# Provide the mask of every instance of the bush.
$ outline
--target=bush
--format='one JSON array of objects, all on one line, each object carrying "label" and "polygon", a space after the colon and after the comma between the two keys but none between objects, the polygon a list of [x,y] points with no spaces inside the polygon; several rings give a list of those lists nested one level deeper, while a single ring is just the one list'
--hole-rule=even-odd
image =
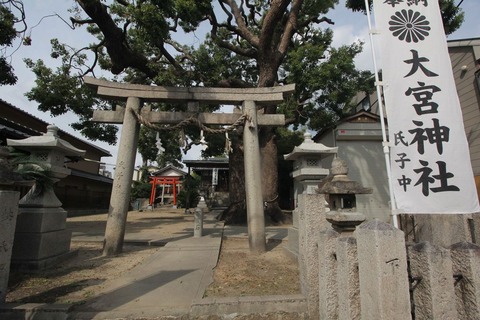
[{"label": "bush", "polygon": [[200,183],[200,178],[197,176],[187,176],[183,183],[183,190],[180,191],[177,198],[177,203],[178,207],[185,208],[192,208],[196,207],[199,201],[200,197],[199,191],[198,191]]},{"label": "bush", "polygon": [[131,199],[134,200],[140,198],[150,198],[151,191],[152,187],[153,186],[149,183],[134,181],[133,184],[131,192]]}]

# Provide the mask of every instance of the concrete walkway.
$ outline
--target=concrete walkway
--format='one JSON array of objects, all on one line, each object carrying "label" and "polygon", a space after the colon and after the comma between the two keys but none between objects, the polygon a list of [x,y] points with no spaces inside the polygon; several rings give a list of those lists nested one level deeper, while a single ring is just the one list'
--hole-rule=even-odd
[{"label": "concrete walkway", "polygon": [[[213,270],[218,260],[223,232],[223,223],[215,220],[215,212],[204,215],[204,236],[195,238],[192,234],[187,238],[169,242],[162,248],[141,264],[110,285],[105,287],[99,295],[86,304],[76,308],[70,313],[70,319],[106,319],[142,317],[147,318],[154,318],[160,316],[181,316],[189,313],[192,301],[202,298],[204,291],[213,280]],[[152,241],[145,233],[138,233],[137,237],[129,236],[129,242]],[[77,234],[77,239],[82,237]]]}]

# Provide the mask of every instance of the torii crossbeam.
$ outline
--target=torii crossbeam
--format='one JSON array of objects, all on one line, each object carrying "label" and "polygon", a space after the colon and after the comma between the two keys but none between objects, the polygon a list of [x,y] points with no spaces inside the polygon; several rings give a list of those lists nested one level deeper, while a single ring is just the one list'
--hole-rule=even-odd
[{"label": "torii crossbeam", "polygon": [[[250,251],[256,253],[264,252],[266,244],[262,194],[260,150],[258,140],[258,126],[278,126],[286,124],[284,115],[271,115],[257,114],[256,105],[268,105],[281,103],[287,95],[294,91],[296,85],[260,88],[216,88],[196,87],[190,88],[168,87],[125,84],[85,77],[84,82],[95,89],[98,95],[109,100],[126,101],[126,108],[119,108],[115,111],[94,110],[93,121],[102,123],[123,124],[121,135],[115,174],[105,235],[104,255],[111,255],[120,253],[122,249],[134,166],[140,126],[136,117],[140,115],[151,123],[166,124],[177,124],[190,117],[194,116],[204,125],[230,125],[239,119],[242,115],[247,117],[243,133],[245,178],[247,201],[248,227]],[[176,112],[161,112],[153,111],[149,108],[142,108],[143,102],[198,103],[211,103],[243,106],[243,114]]]}]

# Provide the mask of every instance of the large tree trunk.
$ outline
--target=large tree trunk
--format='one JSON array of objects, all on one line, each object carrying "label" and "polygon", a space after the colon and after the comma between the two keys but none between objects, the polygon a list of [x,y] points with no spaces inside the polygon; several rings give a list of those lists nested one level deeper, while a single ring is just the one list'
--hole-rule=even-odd
[{"label": "large tree trunk", "polygon": [[222,214],[219,218],[220,220],[224,220],[226,224],[238,224],[245,225],[247,222],[246,197],[245,186],[244,161],[242,137],[241,133],[232,136],[232,151],[229,156],[229,187],[230,205]]},{"label": "large tree trunk", "polygon": [[266,127],[268,128],[263,128],[260,137],[260,145],[262,156],[262,170],[263,174],[262,179],[262,184],[263,196],[265,207],[265,213],[272,223],[276,224],[284,222],[285,218],[278,204],[278,169],[277,148],[275,130],[274,128]]}]

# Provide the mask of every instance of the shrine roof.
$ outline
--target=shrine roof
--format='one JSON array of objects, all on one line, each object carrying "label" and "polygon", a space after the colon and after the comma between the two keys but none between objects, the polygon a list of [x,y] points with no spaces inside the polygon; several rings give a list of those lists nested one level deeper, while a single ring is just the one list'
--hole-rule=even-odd
[{"label": "shrine roof", "polygon": [[189,168],[228,168],[229,166],[229,159],[227,158],[213,158],[213,159],[191,160],[183,160],[183,163]]}]

